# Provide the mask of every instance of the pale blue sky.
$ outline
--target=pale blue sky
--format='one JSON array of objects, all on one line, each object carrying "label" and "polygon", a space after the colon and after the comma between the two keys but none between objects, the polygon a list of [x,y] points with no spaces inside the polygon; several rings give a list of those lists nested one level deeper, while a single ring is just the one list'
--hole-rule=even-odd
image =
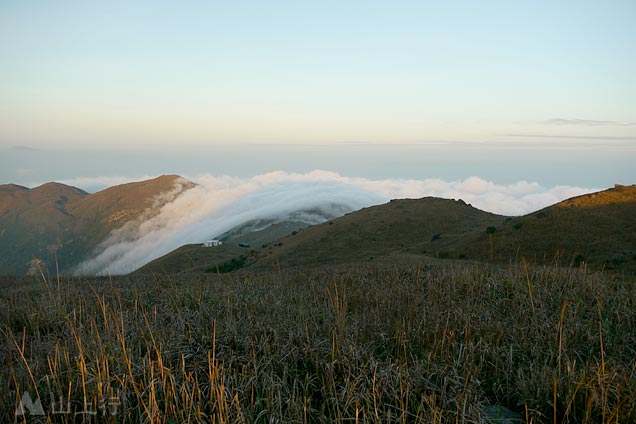
[{"label": "pale blue sky", "polygon": [[[636,179],[622,162],[636,156],[636,1],[623,1],[281,1],[57,1],[0,0],[0,149],[8,162],[10,146],[30,146],[44,151],[96,146],[117,155],[149,146],[168,155],[171,148],[184,144],[182,153],[196,158],[198,149],[251,144],[328,145],[336,157],[342,143],[404,144],[476,142],[523,143],[524,149],[540,156],[551,143],[568,144],[573,151],[596,149],[602,179]],[[2,179],[34,167],[22,162],[2,163]],[[386,176],[399,173],[399,165],[384,164]],[[515,169],[497,174],[499,179],[516,179]],[[470,157],[457,152],[458,163],[470,163]],[[456,176],[466,174],[466,168],[457,165]],[[568,160],[568,152],[548,164]],[[163,165],[153,173],[172,172]],[[606,143],[619,144],[607,151]],[[499,158],[506,153],[493,148]],[[483,163],[474,169],[488,169]]]}]

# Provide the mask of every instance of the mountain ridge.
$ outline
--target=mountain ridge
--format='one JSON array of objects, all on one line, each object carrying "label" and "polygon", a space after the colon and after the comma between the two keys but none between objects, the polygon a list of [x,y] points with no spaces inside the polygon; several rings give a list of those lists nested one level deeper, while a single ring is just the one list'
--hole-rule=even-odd
[{"label": "mountain ridge", "polygon": [[[169,264],[158,258],[147,268],[167,272],[199,271],[223,265],[223,261],[245,257],[241,265],[250,270],[269,270],[279,267],[299,268],[335,264],[403,259],[418,260],[426,258],[504,262],[526,257],[538,263],[558,258],[561,263],[586,263],[636,273],[636,225],[631,217],[636,216],[636,185],[616,185],[612,188],[568,199],[523,216],[507,217],[480,210],[463,201],[430,197],[418,199],[395,199],[385,204],[368,207],[305,229],[306,224],[279,222],[269,230],[258,223],[245,223],[227,232],[225,238],[238,246],[238,242],[252,245],[249,250],[232,248],[209,255],[203,251],[181,249],[190,257],[182,260],[179,255],[171,251]],[[30,189],[13,183],[0,186],[0,274],[24,274],[36,258],[51,274],[58,260],[60,272],[68,272],[90,256],[112,231],[132,221],[144,220],[153,216],[161,206],[196,185],[177,175],[163,175],[153,179],[117,185],[90,194],[79,188],[53,181]]]},{"label": "mountain ridge", "polygon": [[[57,271],[56,260],[61,272],[66,273],[88,256],[108,235],[111,231],[140,216],[154,205],[150,202],[162,194],[175,190],[177,195],[195,185],[177,175],[163,175],[154,179],[123,184],[110,187],[92,194],[78,188],[57,182],[46,183],[31,189],[13,184],[0,186],[0,249],[0,274],[23,274],[31,271],[34,262],[50,273]],[[164,204],[167,200],[159,200],[158,206]]]}]

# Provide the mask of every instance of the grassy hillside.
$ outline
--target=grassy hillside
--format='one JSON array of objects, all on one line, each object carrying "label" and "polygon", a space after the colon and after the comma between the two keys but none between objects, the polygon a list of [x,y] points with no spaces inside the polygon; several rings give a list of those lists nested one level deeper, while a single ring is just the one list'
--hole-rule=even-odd
[{"label": "grassy hillside", "polygon": [[412,200],[396,200],[386,204],[364,209],[302,231],[295,235],[284,238],[257,252],[256,260],[247,263],[251,269],[275,269],[279,267],[306,267],[362,261],[371,262],[390,262],[406,259],[416,263],[426,258],[435,258],[505,263],[521,261],[522,257],[533,263],[542,264],[556,263],[563,266],[579,266],[584,264],[595,269],[609,269],[636,274],[636,186],[616,186],[615,188],[567,200],[528,215],[519,217],[505,217],[483,212],[459,201],[431,198]]},{"label": "grassy hillside", "polygon": [[491,235],[483,231],[476,237],[468,238],[460,244],[449,249],[447,253],[449,257],[465,257],[484,260],[489,260],[490,236],[492,236],[494,260],[501,262],[506,262],[524,257],[535,263],[550,263],[554,261],[565,266],[572,264],[578,267],[582,262],[596,269],[604,268],[632,273],[636,273],[636,201],[636,186],[617,186],[611,189],[570,199],[528,215],[503,221]]},{"label": "grassy hillside", "polygon": [[[47,263],[55,271],[55,252],[61,250],[73,237],[75,219],[67,210],[68,205],[80,201],[89,194],[79,189],[57,183],[48,183],[32,189],[11,185],[7,186],[0,186],[0,274],[25,274],[29,268],[29,264],[33,258],[39,258]],[[67,258],[60,257],[63,267]]]},{"label": "grassy hillside", "polygon": [[[109,188],[94,194],[89,194],[77,188],[57,183],[48,183],[32,189],[14,185],[0,185],[0,274],[24,274],[29,271],[31,260],[36,258],[44,263],[44,269],[52,274],[56,272],[55,266],[56,254],[61,272],[70,270],[89,255],[96,246],[107,237],[112,230],[147,213],[158,195],[172,191],[181,177],[170,175],[147,181],[125,184]],[[182,190],[190,187],[191,183],[183,182]]]},{"label": "grassy hillside", "polygon": [[[95,410],[103,423],[259,422],[366,423],[407,422],[411,423],[492,422],[503,415],[528,423],[628,423],[636,421],[636,310],[636,281],[612,275],[552,267],[531,267],[528,271],[516,266],[460,265],[448,261],[433,267],[373,266],[361,263],[299,272],[137,276],[49,281],[30,279],[0,281],[0,352],[4,366],[0,368],[0,422],[14,422],[15,405],[25,391],[40,402],[53,422],[85,423],[84,410]],[[61,402],[70,409],[68,414],[51,414],[51,401]]]},{"label": "grassy hillside", "polygon": [[[253,259],[256,248],[306,227],[308,223],[289,221],[272,224],[261,230],[252,230],[260,227],[247,224],[218,237],[225,243],[221,246],[211,247],[204,247],[200,244],[191,244],[183,246],[149,263],[135,271],[135,275],[152,274],[202,272],[206,273],[217,272],[229,272],[240,268]],[[249,248],[239,247],[239,243],[250,246]]]},{"label": "grassy hillside", "polygon": [[445,251],[466,238],[485,230],[488,226],[499,225],[504,222],[505,217],[485,212],[459,201],[428,197],[421,199],[408,199],[394,200],[387,204],[366,208],[318,225],[313,226],[282,239],[259,251],[258,259],[249,266],[253,269],[271,269],[277,265],[287,268],[315,266],[363,261],[385,261],[395,257],[428,255],[437,256],[440,251]]},{"label": "grassy hillside", "polygon": [[227,243],[222,246],[212,247],[205,247],[201,244],[191,244],[185,245],[162,257],[147,264],[134,272],[135,275],[161,274],[172,274],[198,272],[209,273],[216,273],[219,266],[219,272],[228,272],[222,267],[227,264],[238,261],[242,261],[240,257],[249,255],[250,250],[239,247],[236,243],[229,244]]}]

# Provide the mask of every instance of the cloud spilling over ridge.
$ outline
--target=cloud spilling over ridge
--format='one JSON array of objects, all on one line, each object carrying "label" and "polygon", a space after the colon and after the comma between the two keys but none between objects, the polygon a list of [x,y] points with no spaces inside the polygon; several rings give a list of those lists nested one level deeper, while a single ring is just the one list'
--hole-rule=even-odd
[{"label": "cloud spilling over ridge", "polygon": [[275,171],[248,179],[223,176],[202,175],[191,179],[197,186],[181,194],[158,210],[150,211],[145,218],[128,224],[112,233],[98,249],[98,254],[92,259],[80,265],[77,272],[87,274],[118,274],[130,272],[184,244],[197,243],[222,234],[237,226],[255,219],[283,220],[298,211],[320,211],[307,217],[307,223],[315,223],[369,206],[383,203],[393,198],[416,198],[431,196],[463,200],[480,209],[506,215],[521,215],[571,197],[596,190],[567,186],[544,188],[537,183],[522,181],[507,185],[496,184],[477,177],[456,181],[445,181],[440,179],[406,180],[391,179],[379,180],[345,177],[333,172],[320,171],[298,174]]}]

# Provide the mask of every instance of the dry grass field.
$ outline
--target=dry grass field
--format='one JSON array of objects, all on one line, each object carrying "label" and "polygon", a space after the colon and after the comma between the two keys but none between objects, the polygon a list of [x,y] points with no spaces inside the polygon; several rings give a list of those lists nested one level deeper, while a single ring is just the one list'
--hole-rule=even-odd
[{"label": "dry grass field", "polygon": [[[636,285],[633,279],[575,268],[474,265],[446,262],[432,265],[346,266],[304,272],[212,274],[81,279],[30,278],[2,280],[0,294],[0,422],[230,423],[311,422],[369,423],[512,422],[545,423],[623,423],[636,421]],[[25,416],[15,416],[16,406],[24,399],[33,401],[24,408]],[[499,407],[505,407],[509,421],[495,421]]]}]

